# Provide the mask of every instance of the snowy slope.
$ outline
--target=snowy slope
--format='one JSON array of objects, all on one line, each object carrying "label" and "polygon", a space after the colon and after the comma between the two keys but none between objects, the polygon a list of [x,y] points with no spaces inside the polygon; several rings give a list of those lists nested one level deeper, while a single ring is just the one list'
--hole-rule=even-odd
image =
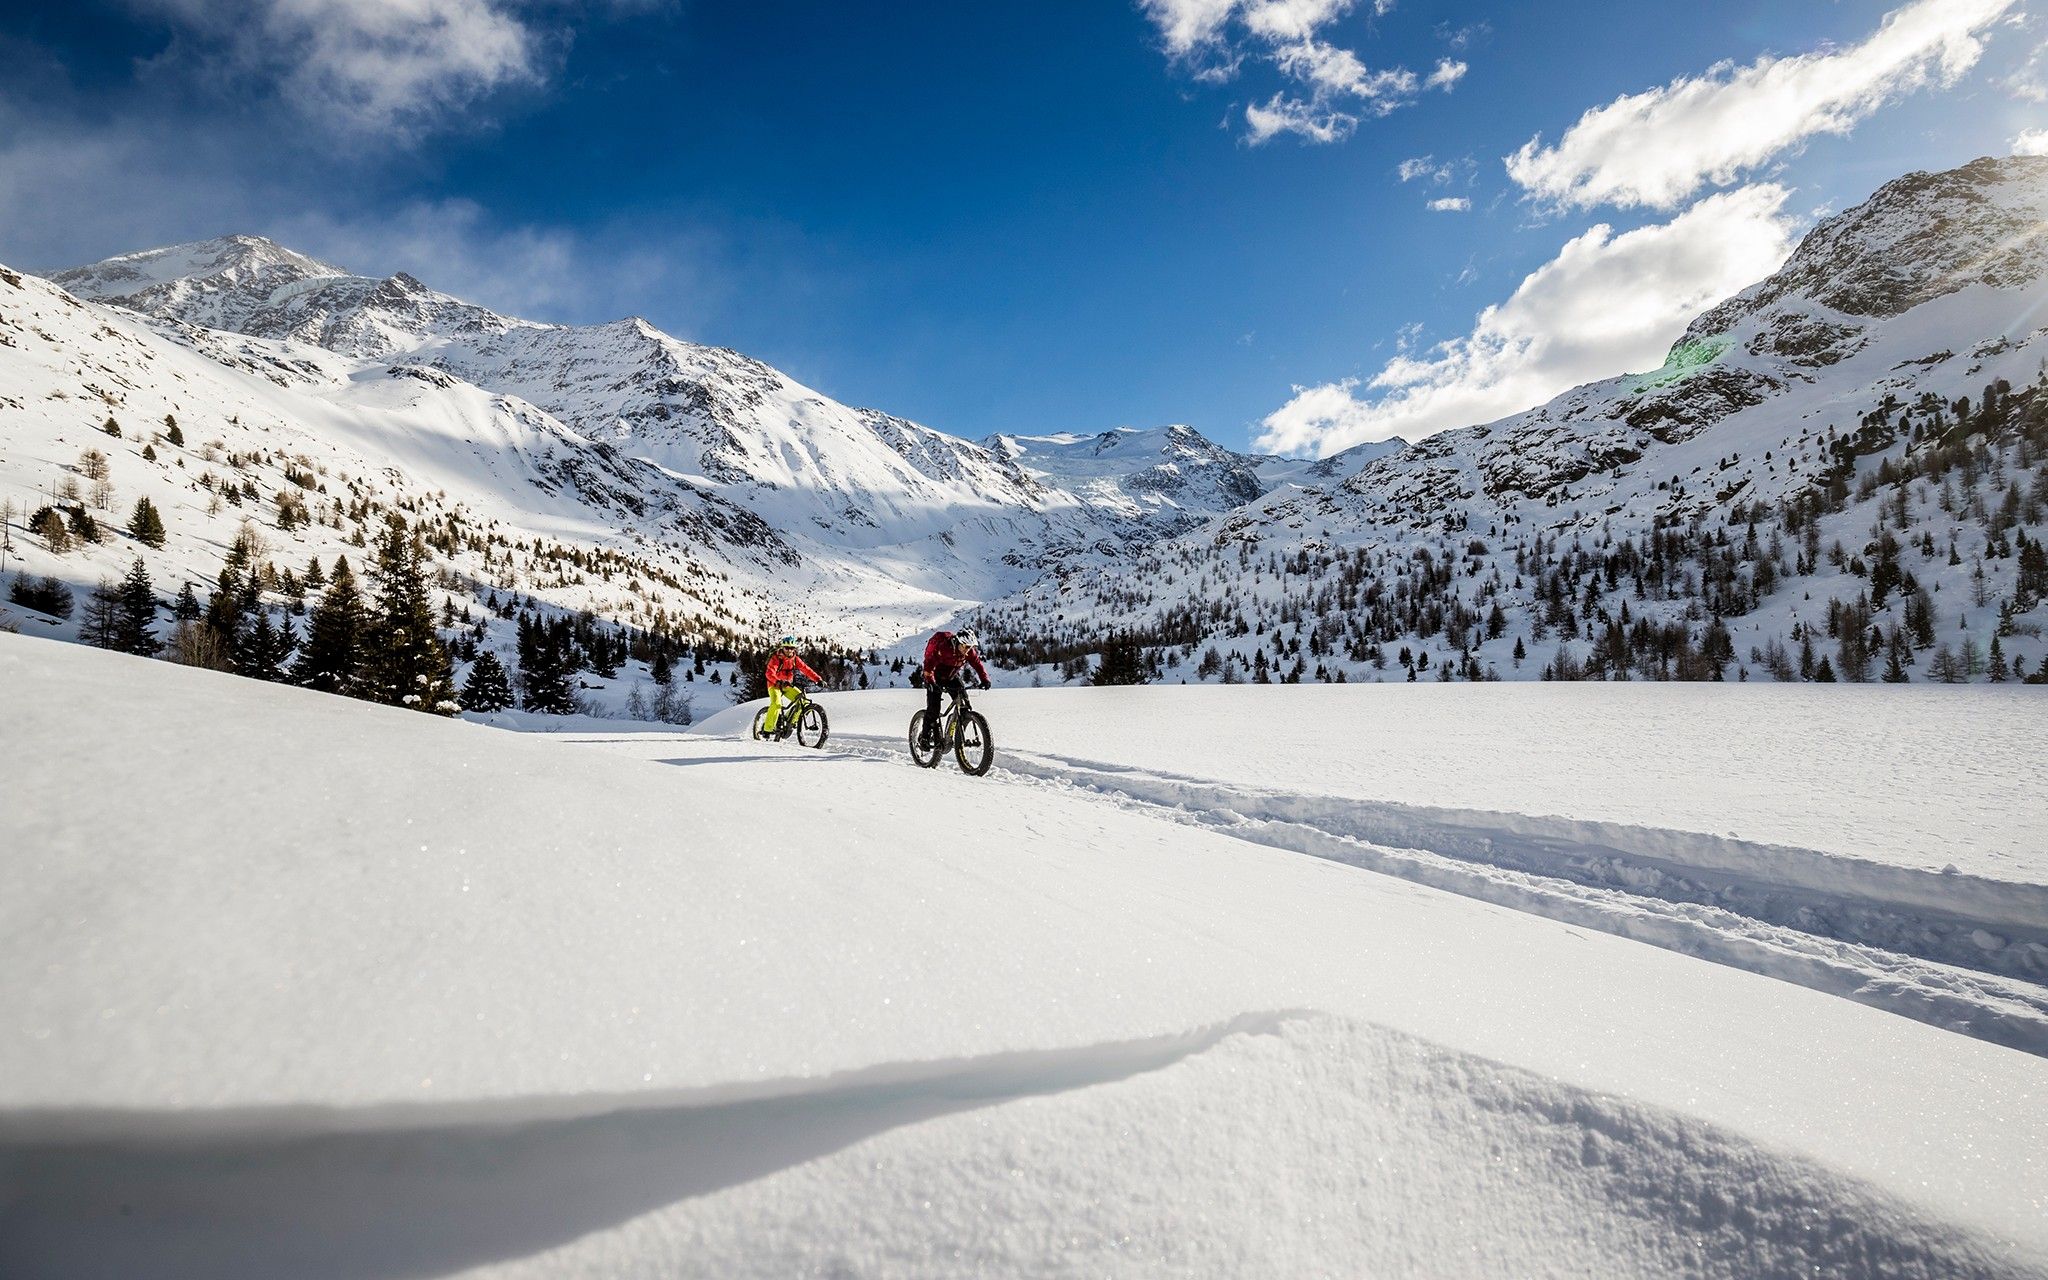
[{"label": "snowy slope", "polygon": [[[1171,820],[1082,791],[1003,786],[861,753],[804,753],[707,736],[528,737],[68,646],[0,635],[0,713],[17,743],[14,802],[0,809],[0,948],[24,981],[0,991],[0,1256],[9,1274],[781,1274],[1274,1273],[2022,1275],[2048,1268],[2045,1061],[1766,978]],[[281,821],[236,822],[252,781]],[[108,803],[107,760],[141,760]]]},{"label": "snowy slope", "polygon": [[[2048,712],[2031,690],[1942,691],[1892,687],[1835,692],[1766,686],[1729,690],[1495,685],[1417,688],[1402,686],[1002,690],[976,698],[994,722],[1003,784],[1102,797],[1131,810],[1260,845],[1321,857],[1763,973],[2001,1044],[2048,1056],[2048,803],[2030,779]],[[836,739],[846,750],[899,752],[917,694],[879,692],[830,698]],[[703,733],[743,731],[750,708],[735,708],[700,723]]]},{"label": "snowy slope", "polygon": [[[1772,641],[1796,651],[1831,597],[1847,604],[1871,589],[1863,569],[1881,532],[1931,541],[1938,554],[1908,556],[1905,568],[1939,597],[1943,646],[1986,648],[2001,600],[2016,600],[2017,569],[2003,501],[2015,491],[2018,527],[2047,533],[2048,474],[2034,440],[2048,403],[2030,401],[2048,360],[2048,159],[2014,157],[1901,178],[1813,231],[1779,273],[1696,320],[1659,370],[1592,383],[1503,421],[1442,434],[1370,462],[1335,484],[1277,490],[1117,570],[1068,574],[989,609],[986,628],[1057,656],[1114,627],[1238,657],[1241,674],[1276,628],[1294,649],[1314,629],[1337,646],[1307,663],[1354,679],[1379,677],[1366,650],[1413,647],[1515,678],[1535,678],[1564,638],[1579,662],[1620,609],[1610,597],[1587,606],[1560,638],[1543,593],[1548,577],[1562,576],[1575,604],[1587,586],[1577,552],[1604,559],[1623,541],[1679,560],[1669,579],[1630,593],[1631,617],[1688,627],[1694,647],[1704,643],[1708,613],[1727,617],[1738,665],[1759,676]],[[1426,598],[1419,615],[1356,624],[1355,581],[1361,572],[1379,594]],[[1970,456],[1953,479],[1878,479],[1880,465],[1912,472],[1946,449]],[[1754,600],[1702,584],[1717,539],[1733,536],[1729,574]],[[2017,399],[2002,422],[1976,425],[1986,388],[2004,381]],[[1476,639],[1437,620],[1464,610],[1482,618],[1498,603],[1505,617]],[[2038,665],[2048,650],[2028,633],[2001,635],[2002,647]],[[1901,625],[1901,595],[1872,620],[1883,629]],[[1811,495],[1822,506],[1808,521],[1786,511]],[[1825,562],[1799,554],[1807,522]],[[1175,675],[1193,675],[1185,655],[1162,654]],[[1667,531],[1685,536],[1668,550],[1651,547]],[[1981,559],[1988,599],[1978,600],[1974,576]],[[1268,570],[1264,588],[1244,582],[1253,567]],[[1534,660],[1507,661],[1518,639]],[[1743,546],[1753,524],[1765,547]],[[1458,582],[1431,579],[1447,563]],[[1227,621],[1246,614],[1248,635]]]}]

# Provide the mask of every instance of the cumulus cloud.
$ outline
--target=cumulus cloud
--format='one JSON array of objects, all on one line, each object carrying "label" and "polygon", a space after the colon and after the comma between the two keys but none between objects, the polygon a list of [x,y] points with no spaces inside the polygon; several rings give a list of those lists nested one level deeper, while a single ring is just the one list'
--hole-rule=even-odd
[{"label": "cumulus cloud", "polygon": [[[1426,89],[1449,90],[1468,70],[1465,63],[1444,58],[1426,79],[1405,68],[1371,68],[1353,50],[1323,38],[1327,29],[1354,11],[1360,0],[1139,0],[1140,8],[1153,23],[1169,56],[1192,67],[1198,78],[1221,81],[1235,77],[1248,57],[1270,66],[1298,87],[1245,107],[1246,140],[1256,145],[1286,133],[1310,142],[1331,143],[1351,135],[1363,118],[1382,116],[1408,104]],[[1391,0],[1373,0],[1372,13],[1382,16],[1392,8]]]},{"label": "cumulus cloud", "polygon": [[1462,197],[1435,198],[1428,202],[1428,207],[1431,211],[1444,212],[1465,212],[1470,210],[1471,204],[1470,199]]},{"label": "cumulus cloud", "polygon": [[134,7],[169,20],[187,38],[164,57],[199,59],[207,73],[231,76],[269,86],[305,117],[339,132],[403,137],[435,129],[493,93],[542,81],[549,41],[514,0],[129,0]]},{"label": "cumulus cloud", "polygon": [[1538,405],[1583,382],[1659,365],[1667,349],[1699,311],[1766,276],[1788,257],[1799,225],[1784,209],[1790,190],[1767,182],[1709,196],[1670,221],[1618,234],[1601,224],[1566,243],[1554,258],[1527,276],[1511,297],[1482,311],[1469,334],[1416,353],[1408,343],[1369,380],[1352,379],[1297,389],[1290,400],[1263,420],[1257,447],[1274,452],[1327,455],[1356,444],[1399,436],[1413,440],[1448,429],[1487,422]]},{"label": "cumulus cloud", "polygon": [[1785,58],[1766,57],[1743,67],[1723,62],[1699,77],[1681,77],[1670,84],[1589,110],[1551,147],[1534,137],[1506,161],[1511,178],[1536,198],[1562,205],[1675,208],[1708,184],[1723,186],[1817,134],[1845,134],[1891,99],[1930,85],[1950,85],[1977,63],[1983,51],[1983,32],[2016,4],[2018,0],[1915,0],[1886,15],[1878,31],[1857,45]]},{"label": "cumulus cloud", "polygon": [[2011,145],[2013,154],[2027,156],[2048,156],[2048,128],[2026,130],[2015,138]]}]

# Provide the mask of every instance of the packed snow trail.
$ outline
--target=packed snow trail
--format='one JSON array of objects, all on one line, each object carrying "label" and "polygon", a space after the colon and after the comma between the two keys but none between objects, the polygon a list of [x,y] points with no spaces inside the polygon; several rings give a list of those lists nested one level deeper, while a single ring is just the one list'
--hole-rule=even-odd
[{"label": "packed snow trail", "polygon": [[[1040,782],[1012,785],[854,755],[615,725],[593,735],[522,735],[70,646],[0,634],[0,715],[13,751],[0,824],[0,965],[34,980],[0,985],[0,1215],[49,1225],[23,1271],[77,1274],[89,1239],[154,1257],[273,1244],[249,1215],[176,1203],[247,1168],[339,1270],[505,1276],[1194,1274],[2048,1275],[2048,1062],[1743,971],[1231,836],[1110,795]],[[351,1219],[351,1195],[285,1196],[286,1187],[384,1185],[475,1210],[436,1227],[399,1205]],[[101,1231],[90,1188],[113,1165],[133,1176],[130,1222]],[[847,1142],[734,1172],[741,1154],[834,1125]],[[629,1186],[650,1159],[679,1180],[644,1196]],[[1032,1096],[1009,1097],[991,1064],[1022,1063]],[[1109,1046],[1203,1046],[1140,1062]],[[551,1177],[554,1157],[587,1170],[568,1193]],[[692,1128],[714,1114],[737,1125],[712,1142]],[[998,697],[997,728],[1029,718]]]},{"label": "packed snow trail", "polygon": [[[1257,843],[1353,865],[1783,979],[2006,1046],[2048,1056],[2048,884],[2006,882],[1698,832],[1579,818],[1396,803],[1247,785],[1011,747],[998,751],[996,781],[1039,783],[1106,796],[1133,810]],[[1256,728],[1214,719],[1218,690],[1152,690],[1144,725],[1150,738],[1199,739],[1205,730],[1239,744],[1254,761],[1273,744],[1247,738]],[[838,696],[833,748],[883,758],[903,758],[901,735],[875,732],[913,703],[901,693]],[[1046,706],[1074,710],[1074,695],[1035,691],[995,697],[998,739],[1034,741],[1047,732]],[[1268,757],[1266,774],[1315,779],[1315,761]],[[734,714],[726,712],[702,725],[703,732],[722,732]],[[1551,793],[1549,804],[1584,803],[1582,797]],[[1180,696],[1179,717],[1158,695]],[[1026,712],[1006,728],[1002,710]],[[1442,792],[1456,796],[1461,786],[1446,780]],[[1068,738],[1086,734],[1062,722]]]}]

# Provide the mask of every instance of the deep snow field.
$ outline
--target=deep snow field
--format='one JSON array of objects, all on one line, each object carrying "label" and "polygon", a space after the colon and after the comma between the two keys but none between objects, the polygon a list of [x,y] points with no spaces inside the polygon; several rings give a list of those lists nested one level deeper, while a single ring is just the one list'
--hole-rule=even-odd
[{"label": "deep snow field", "polygon": [[1570,688],[1001,690],[980,696],[1002,754],[989,778],[911,768],[899,739],[915,694],[824,695],[836,732],[823,751],[744,741],[745,707],[681,733],[584,721],[559,734],[517,734],[24,637],[0,635],[0,964],[0,1274],[11,1276],[2048,1275],[2048,881],[2037,690]]}]

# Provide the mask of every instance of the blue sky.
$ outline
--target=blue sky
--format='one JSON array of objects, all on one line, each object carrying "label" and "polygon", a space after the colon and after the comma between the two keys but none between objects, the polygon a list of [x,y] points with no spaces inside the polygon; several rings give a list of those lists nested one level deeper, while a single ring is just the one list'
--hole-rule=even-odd
[{"label": "blue sky", "polygon": [[1651,364],[1693,311],[1767,271],[1819,211],[1845,207],[1891,176],[2036,144],[2048,122],[2041,0],[1733,3],[1690,10],[1603,1],[1542,5],[1400,0],[1061,0],[1029,4],[707,3],[679,0],[8,0],[0,20],[0,261],[42,270],[173,241],[253,230],[369,274],[408,269],[432,285],[532,318],[590,322],[638,312],[675,334],[743,349],[832,395],[968,435],[1189,422],[1228,444],[1316,452],[1397,432],[1412,436],[1520,409],[1580,380]]}]

